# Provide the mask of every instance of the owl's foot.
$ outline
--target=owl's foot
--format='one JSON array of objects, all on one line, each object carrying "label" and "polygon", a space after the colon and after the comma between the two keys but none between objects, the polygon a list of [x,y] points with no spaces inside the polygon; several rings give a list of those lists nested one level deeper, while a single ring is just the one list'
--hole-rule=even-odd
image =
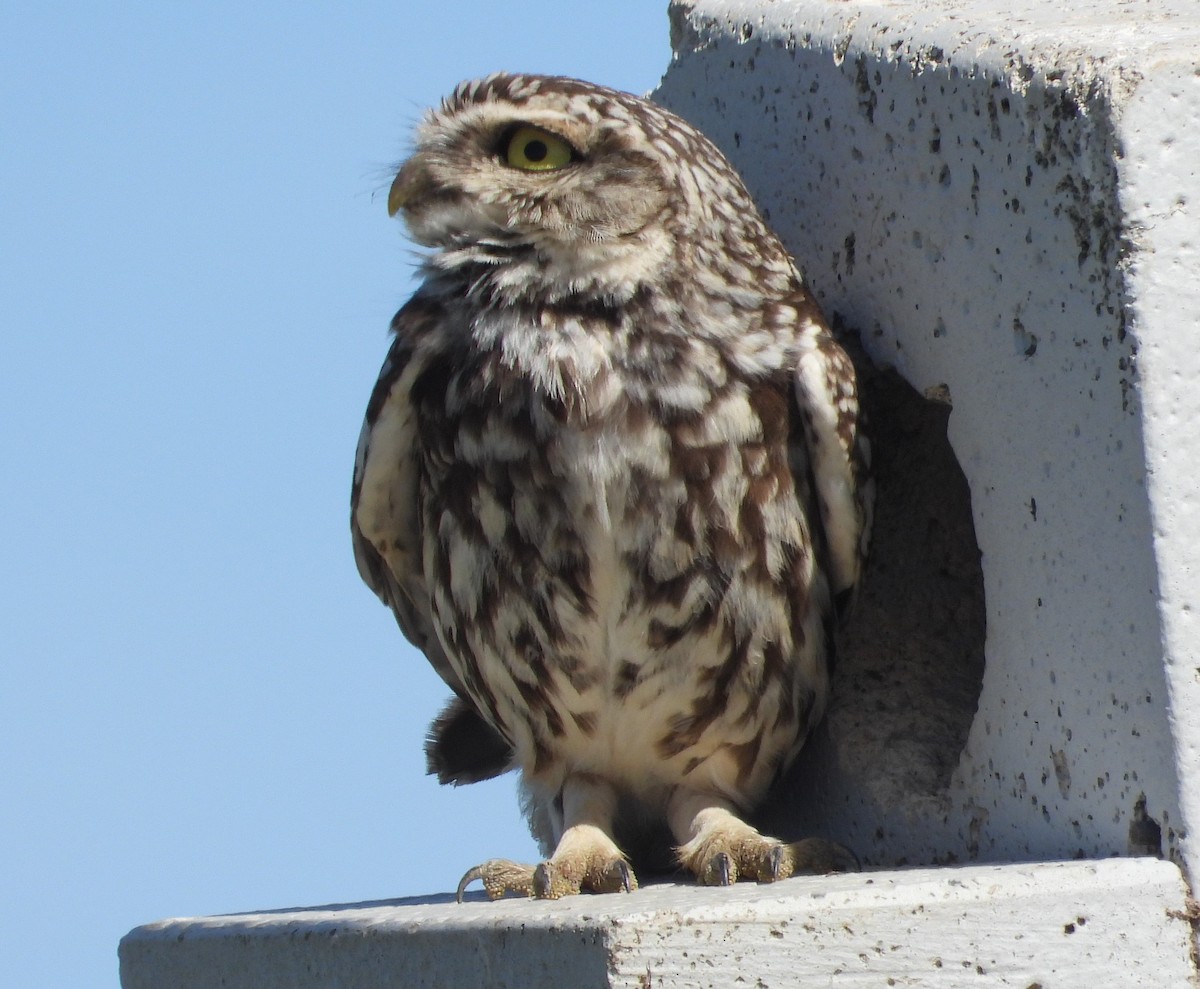
[{"label": "owl's foot", "polygon": [[706,806],[690,817],[690,824],[684,833],[692,837],[678,848],[679,861],[705,885],[730,885],[741,879],[772,882],[803,872],[819,874],[858,870],[860,865],[854,853],[839,844],[819,838],[811,838],[789,843],[762,834],[741,820],[725,806]]},{"label": "owl's foot", "polygon": [[461,903],[466,889],[473,881],[480,880],[489,898],[495,900],[511,893],[542,899],[556,899],[585,891],[595,893],[630,892],[636,889],[638,884],[632,869],[610,837],[598,828],[588,825],[578,825],[565,832],[552,858],[533,867],[501,859],[494,859],[468,870],[458,885],[457,900]]},{"label": "owl's foot", "polygon": [[573,895],[585,890],[594,893],[633,892],[637,887],[637,881],[632,869],[624,857],[591,859],[565,858],[560,859],[556,853],[555,857],[539,865],[534,871],[534,895],[539,898],[556,899],[566,895]]},{"label": "owl's foot", "polygon": [[489,899],[496,900],[509,893],[515,893],[531,897],[534,895],[533,880],[535,868],[505,859],[491,859],[468,870],[459,882],[456,893],[456,901],[462,904],[467,887],[477,880],[482,881],[486,893]]}]

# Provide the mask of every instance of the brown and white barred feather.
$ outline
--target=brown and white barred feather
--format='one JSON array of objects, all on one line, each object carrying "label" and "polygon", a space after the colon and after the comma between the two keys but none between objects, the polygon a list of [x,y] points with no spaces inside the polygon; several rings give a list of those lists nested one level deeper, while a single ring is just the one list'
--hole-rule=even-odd
[{"label": "brown and white barred feather", "polygon": [[[392,190],[415,240],[434,249],[424,264],[424,285],[393,321],[395,339],[367,411],[355,468],[351,523],[359,571],[457,696],[430,733],[429,766],[444,782],[467,782],[519,766],[539,815],[553,817],[567,779],[601,780],[654,817],[682,790],[716,794],[736,808],[751,809],[802,744],[826,705],[833,600],[851,597],[860,575],[870,518],[867,444],[860,434],[854,374],[789,259],[719,150],[682,120],[647,101],[582,82],[552,77],[498,75],[460,86],[424,123]],[[497,151],[514,128],[525,124],[558,136],[574,151],[571,166],[549,174],[514,170]]]}]

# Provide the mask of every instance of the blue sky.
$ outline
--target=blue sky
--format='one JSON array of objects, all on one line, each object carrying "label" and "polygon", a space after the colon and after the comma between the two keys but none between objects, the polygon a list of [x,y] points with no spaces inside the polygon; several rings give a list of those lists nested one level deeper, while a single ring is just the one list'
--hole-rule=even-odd
[{"label": "blue sky", "polygon": [[465,868],[495,854],[528,859],[535,853],[517,809],[512,777],[452,791],[423,776],[422,737],[447,692],[355,573],[346,526],[349,474],[362,412],[385,350],[387,321],[412,290],[410,246],[384,209],[390,166],[403,156],[412,122],[459,80],[502,68],[572,74],[637,92],[653,88],[669,59],[666,0],[612,0],[601,8],[554,2],[391,3],[369,4],[205,3],[10,4],[0,16],[5,53],[0,63],[0,465],[0,559],[4,584],[0,602],[0,986],[116,987],[116,942],[129,927],[163,917],[392,897],[451,889]]}]

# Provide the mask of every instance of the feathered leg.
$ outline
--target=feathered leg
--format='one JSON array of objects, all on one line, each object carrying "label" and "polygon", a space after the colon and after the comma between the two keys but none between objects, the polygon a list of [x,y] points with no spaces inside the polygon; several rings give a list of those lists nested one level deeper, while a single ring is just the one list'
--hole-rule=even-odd
[{"label": "feathered leg", "polygon": [[494,900],[512,892],[544,899],[555,899],[583,891],[600,892],[632,891],[638,886],[633,871],[611,836],[617,800],[615,791],[609,782],[587,775],[568,776],[559,794],[563,827],[560,839],[551,858],[534,867],[501,859],[494,859],[468,870],[459,884],[457,896],[461,903],[467,885],[481,879],[488,897]]}]

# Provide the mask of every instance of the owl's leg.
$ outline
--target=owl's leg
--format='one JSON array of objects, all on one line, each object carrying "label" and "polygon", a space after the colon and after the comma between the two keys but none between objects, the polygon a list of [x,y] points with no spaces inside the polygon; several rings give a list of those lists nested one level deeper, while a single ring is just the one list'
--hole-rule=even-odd
[{"label": "owl's leg", "polygon": [[616,793],[610,783],[592,776],[576,775],[567,778],[560,792],[563,830],[552,857],[534,867],[500,859],[490,860],[468,871],[459,884],[457,896],[460,903],[467,885],[478,879],[482,881],[489,898],[497,899],[511,892],[544,899],[555,899],[583,891],[600,892],[632,891],[637,888],[637,881],[626,859],[611,837],[617,801]]},{"label": "owl's leg", "polygon": [[677,852],[681,864],[695,875],[700,883],[707,885],[729,885],[741,878],[768,882],[786,878],[798,872],[823,873],[858,870],[857,856],[841,845],[819,838],[811,838],[789,843],[762,834],[738,817],[731,801],[710,793],[679,788],[671,798],[668,809],[668,822],[679,845]]}]

